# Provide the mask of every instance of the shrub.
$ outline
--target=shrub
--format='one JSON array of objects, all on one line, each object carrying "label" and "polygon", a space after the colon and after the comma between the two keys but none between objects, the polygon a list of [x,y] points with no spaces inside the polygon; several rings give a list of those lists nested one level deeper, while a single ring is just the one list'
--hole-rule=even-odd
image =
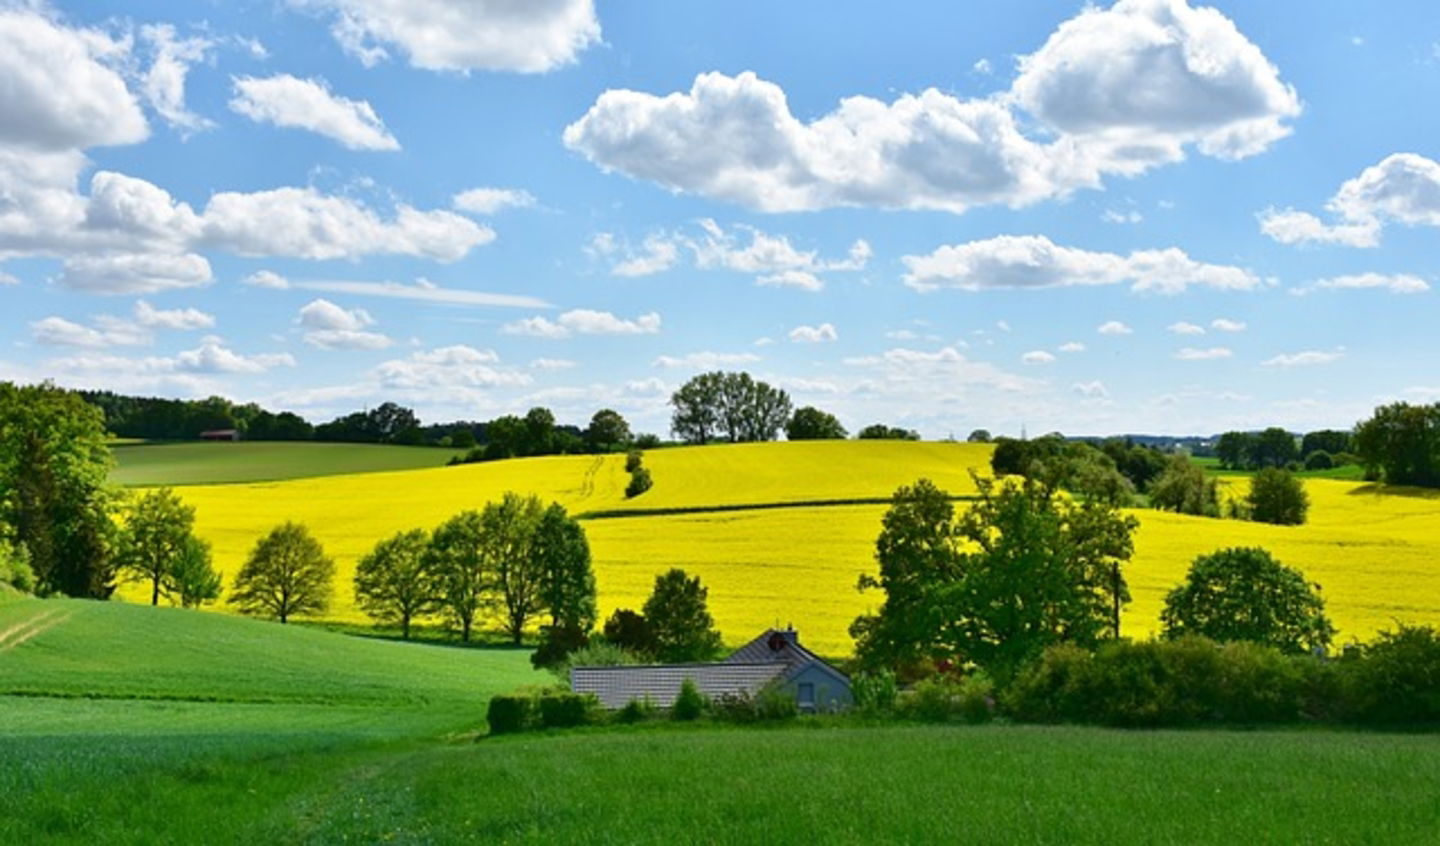
[{"label": "shrub", "polygon": [[1251,480],[1247,500],[1250,506],[1252,517],[1255,521],[1279,525],[1300,525],[1305,522],[1310,501],[1301,481],[1293,476],[1290,471],[1271,468],[1267,468],[1258,472]]},{"label": "shrub", "polygon": [[706,699],[700,692],[693,679],[686,678],[672,707],[672,715],[676,720],[685,721],[692,721],[700,717],[706,709],[707,705]]},{"label": "shrub", "polygon": [[615,713],[615,718],[619,723],[632,724],[652,719],[658,714],[658,709],[651,699],[647,696],[638,700],[633,699]]},{"label": "shrub", "polygon": [[633,449],[627,452],[625,462],[625,471],[632,474],[642,467],[643,455],[641,450]]},{"label": "shrub", "polygon": [[869,715],[883,715],[891,713],[895,710],[898,692],[895,674],[887,669],[878,671],[858,674],[853,678],[851,687],[855,708],[862,713]]},{"label": "shrub", "polygon": [[1203,469],[1183,453],[1172,457],[1170,464],[1150,484],[1148,491],[1151,505],[1157,509],[1173,511],[1178,513],[1212,517],[1221,516],[1217,481],[1207,477]]},{"label": "shrub", "polygon": [[957,702],[959,715],[966,723],[977,724],[987,722],[993,718],[995,706],[995,684],[984,672],[977,672],[966,677],[960,682],[957,693]]},{"label": "shrub", "polygon": [[658,649],[655,634],[649,622],[642,614],[630,609],[622,609],[615,610],[603,625],[603,637],[608,643],[637,656],[652,657]]},{"label": "shrub", "polygon": [[1219,654],[1220,679],[1214,689],[1219,719],[1233,723],[1269,723],[1292,722],[1300,717],[1305,699],[1307,677],[1302,665],[1321,663],[1310,659],[1288,658],[1273,648],[1245,642],[1234,642],[1222,645]]},{"label": "shrub", "polygon": [[1304,466],[1306,470],[1314,471],[1321,470],[1329,470],[1336,466],[1334,458],[1330,453],[1324,450],[1315,450],[1308,455],[1305,460]]},{"label": "shrub", "polygon": [[598,702],[593,695],[564,692],[547,692],[538,699],[540,723],[544,728],[563,728],[579,726],[590,722],[598,707]]},{"label": "shrub", "polygon": [[487,709],[487,721],[490,735],[496,735],[521,732],[530,726],[533,719],[534,701],[530,696],[518,695],[492,696]]},{"label": "shrub", "polygon": [[625,491],[626,498],[633,498],[651,489],[653,482],[648,468],[640,467],[633,472]]},{"label": "shrub", "polygon": [[572,663],[568,660],[570,655],[584,649],[590,645],[589,634],[577,626],[562,626],[543,626],[541,640],[531,658],[532,665],[537,669],[548,669],[563,668],[568,678],[568,670]]},{"label": "shrub", "polygon": [[1343,662],[1347,712],[1351,719],[1367,723],[1391,725],[1414,725],[1440,721],[1440,632],[1430,626],[1407,626],[1402,624],[1395,632],[1381,632],[1375,640],[1361,649],[1358,659]]},{"label": "shrub", "polygon": [[1273,559],[1266,550],[1258,548],[1233,548],[1198,557],[1191,565],[1185,583],[1168,593],[1161,617],[1165,638],[1196,634],[1222,642],[1242,640],[1270,645],[1287,652],[1300,653],[1327,646],[1335,630],[1326,616],[1318,587],[1307,582],[1302,573]]},{"label": "shrub", "polygon": [[650,433],[642,433],[636,436],[633,443],[638,449],[651,449],[660,447],[662,443],[658,435]]},{"label": "shrub", "polygon": [[564,682],[568,684],[570,671],[574,667],[605,667],[634,665],[638,662],[635,656],[623,648],[601,640],[591,640],[587,645],[569,653],[558,663],[552,666],[551,670]]},{"label": "shrub", "polygon": [[35,579],[26,548],[0,539],[0,585],[8,585],[21,592],[28,593],[35,589]]},{"label": "shrub", "polygon": [[905,715],[929,722],[945,722],[960,711],[958,685],[948,677],[935,675],[921,681],[906,691],[900,702],[900,710]]},{"label": "shrub", "polygon": [[1048,648],[1036,659],[1023,668],[1011,682],[1002,695],[1002,703],[1006,711],[1022,721],[1048,723],[1080,719],[1084,713],[1080,687],[1092,661],[1092,655],[1084,649],[1070,643],[1061,643]]}]

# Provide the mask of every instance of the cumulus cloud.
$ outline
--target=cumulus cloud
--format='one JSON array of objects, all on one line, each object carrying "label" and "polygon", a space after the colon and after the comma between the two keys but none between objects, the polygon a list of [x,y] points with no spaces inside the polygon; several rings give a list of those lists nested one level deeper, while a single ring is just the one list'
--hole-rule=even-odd
[{"label": "cumulus cloud", "polygon": [[58,281],[61,285],[79,291],[104,294],[141,294],[208,285],[213,279],[209,263],[204,257],[194,254],[109,254],[105,255],[82,255],[64,260]]},{"label": "cumulus cloud", "polygon": [[290,282],[283,276],[268,270],[260,270],[246,276],[242,281],[243,284],[264,288],[283,290],[290,288]]},{"label": "cumulus cloud", "polygon": [[117,346],[132,346],[147,343],[150,339],[145,333],[136,331],[135,327],[122,324],[106,328],[93,328],[56,316],[52,316],[30,323],[32,337],[37,343],[50,346],[65,346],[95,349],[102,349]]},{"label": "cumulus cloud", "polygon": [[609,312],[584,309],[575,309],[562,314],[554,321],[538,316],[506,324],[501,331],[508,334],[557,339],[578,335],[633,335],[658,333],[661,325],[660,315],[654,312],[646,313],[632,320],[623,319]]},{"label": "cumulus cloud", "polygon": [[1440,163],[1416,153],[1394,153],[1343,184],[1325,207],[1338,219],[1335,223],[1326,223],[1310,213],[1288,209],[1282,211],[1268,210],[1260,215],[1261,232],[1277,241],[1287,244],[1329,243],[1358,247],[1373,247],[1379,244],[1381,231],[1386,224],[1397,223],[1409,226],[1440,226]]},{"label": "cumulus cloud", "polygon": [[1224,332],[1235,333],[1244,331],[1247,327],[1246,322],[1223,318],[1216,318],[1211,323],[1211,328],[1217,331]]},{"label": "cumulus cloud", "polygon": [[1187,347],[1179,350],[1175,355],[1176,359],[1184,361],[1198,361],[1224,359],[1232,357],[1233,353],[1229,348],[1222,347],[1200,348]]},{"label": "cumulus cloud", "polygon": [[601,31],[592,0],[471,0],[461,3],[445,0],[289,0],[292,6],[320,11],[333,19],[332,33],[343,48],[369,67],[389,56],[391,50],[399,50],[412,66],[428,70],[468,72],[472,70],[542,72],[574,62],[582,51],[600,40]]},{"label": "cumulus cloud", "polygon": [[749,353],[725,353],[709,351],[701,351],[679,356],[660,356],[654,360],[653,366],[668,369],[680,368],[709,371],[721,368],[742,366],[760,361],[760,356]]},{"label": "cumulus cloud", "polygon": [[794,328],[788,334],[789,339],[795,343],[814,343],[833,342],[838,340],[838,333],[834,326],[828,322],[815,326],[802,325]]},{"label": "cumulus cloud", "polygon": [[1291,293],[1302,296],[1316,291],[1331,290],[1381,290],[1396,294],[1413,294],[1424,293],[1430,289],[1430,284],[1418,276],[1407,274],[1384,274],[1371,272],[1362,274],[1346,275],[1317,280],[1309,284],[1291,289]]},{"label": "cumulus cloud", "polygon": [[1201,335],[1205,334],[1205,328],[1196,324],[1184,321],[1180,321],[1167,326],[1167,331],[1180,335]]},{"label": "cumulus cloud", "polygon": [[945,287],[974,291],[990,288],[1037,288],[1110,285],[1129,282],[1132,291],[1177,294],[1194,285],[1224,290],[1251,290],[1262,285],[1260,278],[1245,268],[1197,262],[1177,248],[1136,251],[1127,256],[1060,246],[1041,235],[1025,236],[1002,236],[956,245],[944,245],[928,255],[908,255],[901,258],[908,271],[904,277],[905,284],[922,291]]},{"label": "cumulus cloud", "polygon": [[[732,76],[717,72],[700,74],[689,90],[661,96],[627,89],[608,89],[564,134],[564,142],[603,169],[767,211],[801,211],[843,206],[934,209],[959,213],[978,205],[1022,206],[1101,184],[1107,174],[1133,175],[1182,158],[1191,144],[1203,154],[1231,160],[1257,154],[1290,131],[1286,121],[1301,112],[1298,97],[1263,54],[1217,10],[1190,8],[1183,0],[1121,0],[1108,10],[1090,8],[1060,26],[1036,53],[1023,58],[1012,90],[985,99],[963,100],[932,88],[887,102],[864,96],[845,97],[834,111],[806,123],[792,114],[783,88],[750,72]],[[1034,138],[1023,133],[1014,109],[1023,109],[1040,124]]]},{"label": "cumulus cloud", "polygon": [[1110,320],[1097,327],[1098,334],[1114,336],[1133,334],[1133,329],[1121,321],[1114,320]]},{"label": "cumulus cloud", "polygon": [[141,87],[147,101],[157,113],[173,126],[190,132],[212,128],[213,122],[188,110],[185,104],[185,86],[190,66],[207,58],[215,45],[212,39],[198,36],[183,38],[178,37],[174,26],[169,24],[148,24],[141,27],[140,36],[153,53],[153,58],[141,81]]},{"label": "cumulus cloud", "polygon": [[384,362],[375,368],[372,375],[381,388],[420,391],[430,391],[442,389],[475,389],[527,385],[532,381],[529,375],[499,366],[500,359],[493,350],[481,350],[465,345],[455,345],[446,347],[416,352],[408,357]]},{"label": "cumulus cloud", "polygon": [[1058,346],[1058,350],[1063,353],[1078,353],[1086,350],[1086,344],[1076,341],[1071,341]]},{"label": "cumulus cloud", "polygon": [[312,301],[300,309],[298,319],[300,326],[306,330],[303,335],[304,340],[311,345],[324,349],[374,350],[389,347],[393,342],[385,335],[364,330],[376,322],[364,309],[345,309],[328,300],[321,298]]},{"label": "cumulus cloud", "polygon": [[1079,396],[1089,399],[1102,399],[1108,397],[1109,393],[1105,385],[1101,382],[1097,380],[1096,381],[1078,382],[1072,385],[1072,391]]},{"label": "cumulus cloud", "polygon": [[1057,360],[1056,355],[1044,350],[1035,350],[1024,353],[1021,357],[1022,363],[1033,365],[1049,364]]},{"label": "cumulus cloud", "polygon": [[899,347],[890,349],[879,355],[845,358],[842,363],[876,375],[875,390],[934,396],[938,390],[951,391],[958,387],[986,387],[1008,392],[1020,392],[1035,389],[1044,383],[1009,373],[989,363],[971,360],[953,346],[948,346],[932,351]]},{"label": "cumulus cloud", "polygon": [[568,359],[542,358],[533,359],[529,364],[532,369],[548,371],[554,371],[568,369],[575,367],[578,363]]},{"label": "cumulus cloud", "polygon": [[509,189],[486,187],[468,189],[454,196],[452,202],[454,207],[459,210],[480,215],[491,215],[508,208],[530,208],[536,205],[536,198],[527,191],[520,189]]},{"label": "cumulus cloud", "polygon": [[258,123],[268,123],[279,127],[303,129],[329,138],[352,150],[391,151],[400,149],[399,143],[389,131],[368,101],[350,99],[333,93],[324,79],[301,79],[289,74],[279,74],[268,78],[238,77],[233,80],[235,95],[228,105],[232,110]]},{"label": "cumulus cloud", "polygon": [[218,338],[205,338],[197,349],[180,352],[172,360],[174,369],[185,372],[218,374],[223,373],[262,373],[280,366],[295,366],[294,357],[287,353],[244,355],[227,348]]},{"label": "cumulus cloud", "polygon": [[157,309],[141,299],[134,305],[134,316],[137,323],[145,327],[178,330],[195,330],[214,327],[216,321],[214,316],[194,308],[174,309]]},{"label": "cumulus cloud", "polygon": [[1262,366],[1286,368],[1321,365],[1333,363],[1344,357],[1343,351],[1317,351],[1312,350],[1289,354],[1281,354],[1262,362]]}]

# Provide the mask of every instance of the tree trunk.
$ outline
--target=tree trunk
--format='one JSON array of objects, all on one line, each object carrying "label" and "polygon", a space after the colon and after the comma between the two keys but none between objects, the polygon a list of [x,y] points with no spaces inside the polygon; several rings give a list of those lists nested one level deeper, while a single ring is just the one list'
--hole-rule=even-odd
[{"label": "tree trunk", "polygon": [[468,617],[462,620],[462,641],[467,643],[470,641],[471,633],[471,621]]},{"label": "tree trunk", "polygon": [[158,606],[158,601],[160,586],[160,578],[157,574],[152,580],[152,606]]},{"label": "tree trunk", "polygon": [[410,618],[408,614],[402,616],[402,638],[408,640],[410,637]]}]

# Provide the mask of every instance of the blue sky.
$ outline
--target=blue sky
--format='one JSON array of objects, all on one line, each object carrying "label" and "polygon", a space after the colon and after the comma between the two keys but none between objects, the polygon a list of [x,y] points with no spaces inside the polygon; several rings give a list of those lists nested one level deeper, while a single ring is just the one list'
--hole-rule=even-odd
[{"label": "blue sky", "polygon": [[1299,429],[1350,425],[1381,401],[1438,399],[1434,250],[1439,222],[1440,7],[1427,3],[1292,2],[1189,4],[1180,1],[920,3],[801,2],[651,3],[574,0],[267,0],[95,3],[0,3],[0,377],[168,396],[224,395],[323,418],[390,399],[414,406],[424,419],[486,418],[543,404],[577,424],[605,405],[622,410],[639,430],[665,431],[669,391],[700,370],[744,368],[857,427],[882,420],[941,437],[971,430],[1196,433],[1279,424]]}]

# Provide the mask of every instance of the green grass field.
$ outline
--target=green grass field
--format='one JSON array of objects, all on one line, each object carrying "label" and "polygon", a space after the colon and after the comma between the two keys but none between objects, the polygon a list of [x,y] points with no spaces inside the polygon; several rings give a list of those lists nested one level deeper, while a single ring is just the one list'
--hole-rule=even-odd
[{"label": "green grass field", "polygon": [[459,451],[445,448],[308,442],[205,442],[149,443],[114,443],[116,466],[111,476],[113,481],[124,486],[183,485],[256,482],[382,471],[415,469],[442,466]]},{"label": "green grass field", "polygon": [[[1330,479],[1346,481],[1363,481],[1365,475],[1364,468],[1355,464],[1349,464],[1325,470],[1299,470],[1295,475],[1301,478]],[[1194,457],[1193,461],[1201,466],[1211,475],[1226,477],[1250,477],[1255,475],[1256,471],[1221,468],[1218,458],[1211,457]]]}]

